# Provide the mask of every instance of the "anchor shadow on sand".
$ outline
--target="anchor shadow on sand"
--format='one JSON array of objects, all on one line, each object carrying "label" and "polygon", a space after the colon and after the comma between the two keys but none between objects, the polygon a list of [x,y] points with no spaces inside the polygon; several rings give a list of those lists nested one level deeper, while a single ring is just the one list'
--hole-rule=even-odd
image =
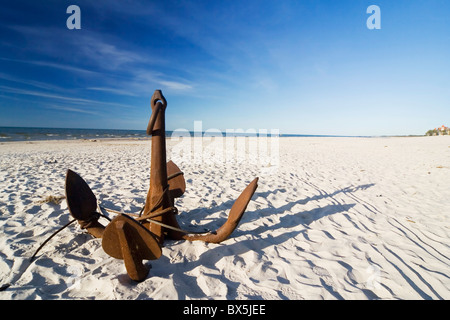
[{"label": "anchor shadow on sand", "polygon": [[[326,198],[333,198],[336,194],[354,192],[372,187],[374,183],[355,187],[349,187],[330,193],[323,193],[295,201],[279,207],[271,207],[248,211],[241,221],[242,226],[257,220],[264,216],[281,216],[278,223],[271,225],[260,226],[250,232],[243,230],[235,230],[234,237],[236,242],[216,245],[203,253],[196,259],[191,261],[184,259],[178,262],[170,261],[168,257],[162,256],[160,260],[152,263],[153,274],[158,274],[158,276],[164,278],[173,276],[174,285],[184,288],[178,292],[184,292],[189,296],[199,298],[207,298],[207,294],[200,288],[194,276],[187,274],[201,266],[214,267],[222,258],[230,256],[239,256],[252,251],[259,257],[265,256],[264,250],[270,247],[275,247],[295,238],[302,234],[308,239],[306,232],[312,223],[325,217],[346,212],[357,204],[333,204],[309,210],[291,213],[292,209],[298,204],[303,205],[311,201]],[[220,275],[208,273],[208,277],[216,277],[225,283],[228,290],[227,299],[234,299],[238,295],[236,291],[240,284]],[[270,233],[278,229],[290,229],[302,224],[306,229],[286,232],[273,237]],[[275,190],[266,192],[255,192],[255,199],[266,197],[281,190]],[[219,209],[226,211],[231,207],[233,200],[223,202]],[[214,228],[216,224],[220,224],[222,219],[216,219],[203,226]],[[188,220],[191,212],[188,211],[186,217],[180,218],[183,224],[189,224]],[[208,208],[198,208],[195,212],[197,216]],[[240,241],[240,236],[248,238]],[[179,299],[186,298],[180,295]]]},{"label": "anchor shadow on sand", "polygon": [[[308,225],[317,220],[323,217],[337,213],[347,211],[352,208],[355,204],[335,204],[317,208],[306,211],[301,211],[296,213],[292,213],[284,217],[280,218],[280,223],[266,227],[262,226],[252,231],[252,234],[256,235],[269,229],[273,231],[278,228],[290,228],[299,224]],[[242,219],[241,224],[244,225],[265,216],[269,216],[273,215],[277,216],[285,212],[291,212],[293,207],[297,205],[304,205],[312,201],[317,201],[326,198],[332,198],[341,193],[353,193],[357,191],[368,189],[376,184],[367,184],[359,186],[343,188],[332,193],[323,193],[291,202],[279,207],[270,206],[266,208],[259,208],[253,211],[248,210],[246,214]],[[229,211],[234,201],[231,199],[222,203],[213,209],[207,208],[197,208],[192,210],[188,210],[180,215],[180,223],[184,226],[195,226],[194,220],[202,220],[200,221],[211,220],[202,224],[202,227],[208,230],[214,230],[219,224],[219,226],[227,220],[226,215],[220,218],[207,218],[211,213],[220,211],[225,212]],[[285,192],[285,189],[275,189],[277,190],[262,192],[254,192],[254,203],[260,197],[265,198],[280,191]],[[238,229],[233,232],[237,236],[248,233]],[[293,221],[282,221],[287,219],[291,217]]]}]

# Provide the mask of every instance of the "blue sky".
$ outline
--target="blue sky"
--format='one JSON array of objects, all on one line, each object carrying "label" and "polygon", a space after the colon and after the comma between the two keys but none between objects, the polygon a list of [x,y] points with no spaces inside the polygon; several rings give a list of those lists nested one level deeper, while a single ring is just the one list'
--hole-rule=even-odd
[{"label": "blue sky", "polygon": [[[450,0],[406,0],[384,1],[344,0],[340,1],[304,0],[139,1],[66,1],[62,0],[30,1],[2,1],[0,13],[0,126],[68,127],[75,128],[145,129],[150,115],[150,97],[155,89],[161,89],[168,101],[166,124],[168,131],[180,128],[192,130],[195,121],[203,121],[203,129],[278,129],[283,133],[304,134],[381,135],[423,134],[428,130],[444,124],[450,127]],[[66,25],[68,5],[79,5],[81,12],[81,30],[69,30]],[[370,15],[365,11],[373,3],[381,8],[381,30],[369,30],[365,24]]]}]

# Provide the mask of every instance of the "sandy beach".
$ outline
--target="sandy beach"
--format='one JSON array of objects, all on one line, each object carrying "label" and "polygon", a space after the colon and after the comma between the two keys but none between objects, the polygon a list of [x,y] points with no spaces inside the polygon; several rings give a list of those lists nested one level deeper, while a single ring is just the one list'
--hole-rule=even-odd
[{"label": "sandy beach", "polygon": [[[224,222],[234,201],[249,182],[259,176],[259,185],[238,227],[229,239],[220,244],[166,240],[160,259],[146,262],[152,268],[146,280],[137,284],[129,279],[123,261],[110,257],[103,251],[100,239],[94,239],[75,223],[60,232],[40,251],[33,263],[28,266],[29,258],[48,236],[71,220],[64,197],[64,182],[67,169],[75,171],[87,181],[102,206],[125,213],[137,213],[143,206],[148,189],[151,140],[95,140],[16,142],[0,143],[0,285],[11,283],[10,287],[0,293],[1,300],[68,299],[220,299],[236,300],[276,299],[287,300],[310,299],[450,299],[450,136],[431,137],[348,138],[334,137],[279,137],[276,159],[262,161],[260,152],[248,147],[244,153],[232,153],[228,160],[211,145],[211,138],[196,143],[191,137],[184,142],[196,147],[181,152],[179,140],[167,139],[168,155],[183,171],[186,181],[186,193],[175,201],[180,214],[176,217],[182,227],[190,230],[215,229]],[[234,138],[226,138],[222,146],[233,146]],[[60,203],[48,201],[49,196],[60,198]],[[200,146],[203,157],[195,158]]]}]

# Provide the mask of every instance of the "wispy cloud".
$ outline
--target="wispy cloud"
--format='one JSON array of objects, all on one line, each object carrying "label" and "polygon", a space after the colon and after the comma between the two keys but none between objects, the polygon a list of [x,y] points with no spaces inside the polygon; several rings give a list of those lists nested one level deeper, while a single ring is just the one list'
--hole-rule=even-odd
[{"label": "wispy cloud", "polygon": [[0,89],[4,92],[7,93],[7,92],[15,94],[25,95],[46,98],[54,100],[58,100],[74,104],[90,105],[103,106],[111,106],[123,108],[129,108],[132,106],[122,104],[97,100],[87,99],[75,97],[65,96],[43,92],[31,90],[16,88],[0,85]]},{"label": "wispy cloud", "polygon": [[109,43],[105,41],[98,35],[93,33],[73,38],[73,45],[79,49],[79,54],[86,59],[88,59],[103,69],[109,70],[113,69],[114,70],[130,64],[143,63],[150,63],[148,57],[141,55],[136,52],[120,48],[117,44]]},{"label": "wispy cloud", "polygon": [[11,59],[11,58],[0,57],[0,60],[12,62],[23,63],[38,66],[48,67],[61,70],[70,72],[83,75],[101,75],[101,73],[87,69],[76,67],[66,64],[51,62],[48,61],[32,60]]},{"label": "wispy cloud", "polygon": [[69,97],[52,94],[38,91],[23,89],[0,85],[0,89],[1,89],[5,92],[24,95],[28,95],[40,97],[47,98],[62,100],[71,102],[76,103],[92,103],[93,101],[91,100],[79,98]]},{"label": "wispy cloud", "polygon": [[[75,63],[79,66],[84,65],[106,70],[115,70],[130,64],[139,63],[160,63],[165,60],[158,57],[149,55],[149,53],[141,54],[134,50],[129,49],[132,44],[128,43],[124,40],[105,34],[100,34],[93,31],[86,31],[69,34],[70,31],[61,28],[47,27],[37,28],[29,26],[17,25],[13,25],[8,27],[26,37],[29,44],[29,49],[45,55],[50,58],[61,59]],[[41,65],[64,68],[69,71],[93,71],[67,65],[42,62]],[[68,52],[73,53],[77,54],[68,54]]]},{"label": "wispy cloud", "polygon": [[172,81],[160,81],[160,84],[163,86],[173,90],[180,91],[184,91],[188,90],[193,89],[193,86],[188,84]]},{"label": "wispy cloud", "polygon": [[26,79],[22,79],[18,77],[4,73],[0,72],[0,79],[3,79],[8,81],[27,85],[46,90],[61,90],[61,88],[51,84],[44,82]]},{"label": "wispy cloud", "polygon": [[[29,26],[14,25],[9,27],[28,38],[29,45],[35,51],[44,55],[50,60],[55,60],[59,62],[33,59],[29,60],[16,59],[0,57],[0,60],[22,63],[26,63],[31,65],[56,69],[68,72],[84,78],[87,84],[85,89],[125,96],[140,96],[149,94],[149,88],[165,88],[173,92],[189,92],[195,88],[191,80],[184,79],[180,76],[174,77],[161,71],[169,65],[172,70],[177,68],[160,56],[153,55],[151,50],[145,50],[125,41],[126,39],[119,39],[111,35],[100,34],[93,31],[77,32],[67,37],[67,30],[63,30],[49,27],[36,29]],[[68,56],[67,52],[76,52]]]},{"label": "wispy cloud", "polygon": [[85,89],[102,92],[111,93],[116,95],[133,96],[137,96],[138,94],[129,90],[123,89],[114,88],[110,87],[89,87]]},{"label": "wispy cloud", "polygon": [[157,88],[174,93],[186,93],[195,89],[195,85],[188,80],[178,77],[174,79],[161,73],[150,70],[143,70],[137,67],[128,69],[129,74],[120,76],[107,78],[105,81],[106,86],[98,87],[87,87],[86,89],[91,90],[115,94],[115,95],[130,96],[146,96],[153,91],[151,88]]},{"label": "wispy cloud", "polygon": [[95,115],[99,115],[100,113],[96,111],[83,109],[81,108],[77,108],[68,106],[54,105],[46,105],[45,107],[46,109],[50,109],[62,111],[66,111],[71,112],[88,114]]}]

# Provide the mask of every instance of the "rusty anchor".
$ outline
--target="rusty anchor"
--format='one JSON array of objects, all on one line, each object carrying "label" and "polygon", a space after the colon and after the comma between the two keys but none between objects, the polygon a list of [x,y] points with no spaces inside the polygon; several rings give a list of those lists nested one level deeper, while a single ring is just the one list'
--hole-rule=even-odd
[{"label": "rusty anchor", "polygon": [[105,226],[98,221],[101,216],[108,217],[103,215],[94,194],[86,182],[77,174],[71,170],[67,171],[65,184],[66,198],[70,213],[80,226],[93,236],[97,238],[102,238],[102,246],[105,252],[114,258],[123,259],[128,274],[134,281],[142,281],[147,277],[149,269],[141,261],[157,259],[161,256],[161,247],[166,237],[176,240],[201,241],[213,243],[219,243],[228,238],[238,225],[257,187],[258,178],[254,179],[244,190],[234,203],[229,213],[227,221],[215,231],[209,232],[194,232],[181,229],[176,218],[178,211],[174,204],[174,199],[180,197],[184,194],[186,186],[183,172],[171,161],[167,162],[166,155],[165,112],[167,101],[160,90],[156,90],[151,99],[151,105],[152,113],[147,128],[147,134],[152,136],[150,175],[150,184],[144,207],[139,214],[124,214],[120,213]]}]

